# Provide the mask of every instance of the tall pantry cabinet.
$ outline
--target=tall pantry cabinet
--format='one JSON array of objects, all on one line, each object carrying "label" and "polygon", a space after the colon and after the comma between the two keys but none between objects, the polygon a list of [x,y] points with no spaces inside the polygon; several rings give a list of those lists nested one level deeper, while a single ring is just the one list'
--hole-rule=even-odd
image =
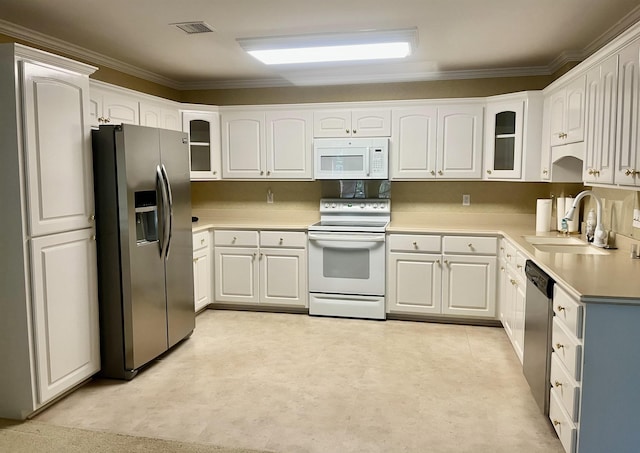
[{"label": "tall pantry cabinet", "polygon": [[0,209],[1,215],[0,256],[0,357],[4,365],[0,373],[0,417],[22,419],[85,380],[100,369],[99,349],[96,253],[89,115],[89,76],[96,68],[47,53],[11,43],[0,45],[0,135],[3,141],[0,156]]}]

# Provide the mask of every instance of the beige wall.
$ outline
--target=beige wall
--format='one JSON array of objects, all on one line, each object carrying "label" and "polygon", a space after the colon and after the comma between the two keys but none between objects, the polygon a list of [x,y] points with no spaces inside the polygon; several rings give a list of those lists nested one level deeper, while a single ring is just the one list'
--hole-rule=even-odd
[{"label": "beige wall", "polygon": [[[519,183],[511,182],[465,181],[424,181],[418,182],[394,181],[391,190],[392,207],[394,211],[425,212],[459,212],[497,214],[504,213],[535,214],[536,198],[549,198],[552,194],[556,196],[575,195],[583,188],[580,184]],[[213,182],[192,182],[192,205],[194,210],[207,209],[235,209],[255,212],[265,210],[290,210],[295,209],[317,211],[320,198],[324,196],[338,196],[337,183],[329,181],[285,182],[211,181]],[[471,198],[471,206],[462,207],[462,194],[469,194]],[[266,199],[269,188],[274,193],[274,204],[267,204]],[[369,196],[375,196],[375,191],[369,190]]]},{"label": "beige wall", "polygon": [[[603,217],[602,221],[605,229],[614,231],[625,236],[640,239],[640,229],[632,227],[633,209],[640,209],[640,198],[638,192],[626,190],[609,188],[593,188],[593,190],[601,199],[603,203]],[[591,197],[583,199],[586,205],[584,209],[596,209],[596,203]]]}]

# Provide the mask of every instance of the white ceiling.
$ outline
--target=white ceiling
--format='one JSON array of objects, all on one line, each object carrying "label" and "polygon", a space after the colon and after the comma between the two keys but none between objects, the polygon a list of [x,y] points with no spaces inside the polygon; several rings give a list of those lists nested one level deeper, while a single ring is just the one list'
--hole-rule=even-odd
[{"label": "white ceiling", "polygon": [[[178,89],[335,84],[427,80],[497,76],[549,74],[568,61],[581,60],[640,18],[639,0],[261,0],[0,0],[0,32],[103,65]],[[369,29],[411,28],[418,28],[418,50],[406,60],[393,62],[310,65],[300,68],[265,66],[243,52],[236,42],[236,38],[307,33],[342,32]],[[215,29],[214,33],[189,35],[168,24],[187,21],[204,21]]]}]

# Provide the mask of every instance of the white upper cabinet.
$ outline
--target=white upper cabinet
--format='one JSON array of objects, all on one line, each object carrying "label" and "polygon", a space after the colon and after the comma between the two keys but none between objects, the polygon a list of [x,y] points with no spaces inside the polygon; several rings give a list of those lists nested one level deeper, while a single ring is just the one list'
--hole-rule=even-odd
[{"label": "white upper cabinet", "polygon": [[437,138],[436,177],[450,179],[481,179],[482,173],[483,106],[479,104],[456,104],[438,107]]},{"label": "white upper cabinet", "polygon": [[312,179],[312,113],[308,111],[275,111],[231,111],[222,113],[222,152],[223,178],[236,179]]},{"label": "white upper cabinet", "polygon": [[550,95],[550,145],[555,146],[584,141],[584,117],[585,95],[585,87],[586,77],[583,75],[572,80],[566,85],[555,91]]},{"label": "white upper cabinet", "polygon": [[365,109],[343,110],[339,110],[323,110],[314,112],[313,124],[313,134],[315,138],[326,137],[383,137],[391,135],[391,109]]},{"label": "white upper cabinet", "polygon": [[618,77],[618,55],[613,55],[591,69],[586,73],[586,97],[585,118],[586,126],[585,153],[583,177],[583,181],[587,183],[601,183],[612,184],[614,180],[614,165],[616,138],[617,103]]},{"label": "white upper cabinet", "polygon": [[189,139],[190,163],[190,180],[211,180],[220,179],[221,142],[220,133],[220,121],[218,112],[204,111],[182,111],[182,130],[188,133]]},{"label": "white upper cabinet", "polygon": [[487,179],[519,179],[522,174],[522,138],[524,107],[524,100],[509,102],[489,103],[486,111],[485,164]]},{"label": "white upper cabinet", "polygon": [[114,125],[123,124],[140,124],[139,109],[138,99],[117,92],[92,85],[90,93],[90,103],[89,107],[91,126],[96,128],[102,124],[110,124]]},{"label": "white upper cabinet", "polygon": [[261,179],[265,177],[265,112],[246,111],[242,112],[222,112],[222,172],[224,178],[253,179]]},{"label": "white upper cabinet", "polygon": [[421,106],[401,108],[393,108],[392,113],[392,133],[390,141],[390,179],[430,179],[435,177],[436,161],[436,136],[437,106]]},{"label": "white upper cabinet", "polygon": [[27,188],[29,200],[29,217],[30,235],[35,236],[91,227],[94,219],[92,160],[89,127],[85,113],[89,104],[88,100],[89,86],[87,77],[70,72],[28,62],[22,62],[22,72],[24,91],[24,133],[26,164],[28,177]]},{"label": "white upper cabinet", "polygon": [[165,105],[153,102],[141,101],[139,105],[140,125],[180,131],[182,131],[182,123],[178,107],[172,103],[166,103]]},{"label": "white upper cabinet", "polygon": [[620,51],[619,56],[619,81],[618,88],[619,92],[618,119],[617,152],[615,182],[622,185],[633,186],[640,186],[640,92],[640,40],[636,40]]},{"label": "white upper cabinet", "polygon": [[485,120],[485,145],[484,149],[485,163],[485,178],[495,180],[540,181],[542,118],[543,98],[541,92],[528,92],[497,96],[488,99]]},{"label": "white upper cabinet", "polygon": [[267,111],[266,116],[266,176],[270,178],[283,179],[312,179],[313,173],[312,169],[313,121],[313,115],[311,111]]}]

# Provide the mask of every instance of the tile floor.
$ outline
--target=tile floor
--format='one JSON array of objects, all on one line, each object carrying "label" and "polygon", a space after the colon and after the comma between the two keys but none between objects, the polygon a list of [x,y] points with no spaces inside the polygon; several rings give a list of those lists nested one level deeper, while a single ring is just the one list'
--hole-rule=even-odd
[{"label": "tile floor", "polygon": [[562,453],[562,448],[546,418],[538,410],[521,371],[521,367],[502,328],[396,321],[373,321],[311,317],[304,315],[207,310],[199,315],[193,336],[128,382],[95,379],[35,418],[52,424],[151,437],[282,452],[485,452]]}]

